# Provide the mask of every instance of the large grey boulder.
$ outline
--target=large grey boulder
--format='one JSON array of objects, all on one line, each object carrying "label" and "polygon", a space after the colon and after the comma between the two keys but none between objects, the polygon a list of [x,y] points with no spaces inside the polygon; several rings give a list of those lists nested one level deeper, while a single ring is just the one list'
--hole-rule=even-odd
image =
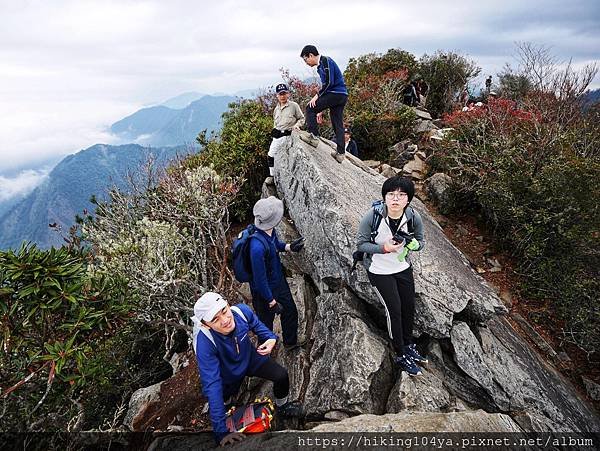
[{"label": "large grey boulder", "polygon": [[386,414],[381,416],[365,414],[354,417],[335,423],[323,424],[313,428],[311,432],[354,432],[358,431],[365,432],[430,432],[524,432],[508,415],[499,413],[490,414],[482,410],[470,412],[451,412],[447,413],[433,412],[404,412],[393,414]]},{"label": "large grey boulder", "polygon": [[317,311],[312,332],[312,345],[310,355],[310,380],[304,400],[308,415],[319,417],[332,410],[342,411],[353,414],[364,413],[383,413],[393,377],[392,364],[388,354],[387,343],[373,331],[365,320],[367,314],[360,308],[359,301],[343,289],[335,293],[325,293],[316,298]]},{"label": "large grey boulder", "polygon": [[134,420],[149,404],[157,401],[160,399],[160,395],[162,382],[136,390],[131,397],[129,402],[128,409],[123,424],[131,429]]},{"label": "large grey boulder", "polygon": [[429,196],[443,211],[447,206],[449,197],[448,190],[450,188],[452,181],[451,177],[443,173],[434,173],[432,176],[425,180],[425,186]]}]

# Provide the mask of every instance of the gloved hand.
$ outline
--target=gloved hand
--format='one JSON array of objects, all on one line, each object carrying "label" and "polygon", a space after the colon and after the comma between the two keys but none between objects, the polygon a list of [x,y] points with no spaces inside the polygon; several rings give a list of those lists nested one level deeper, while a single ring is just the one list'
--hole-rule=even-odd
[{"label": "gloved hand", "polygon": [[290,242],[290,250],[293,252],[299,252],[304,246],[304,240],[306,240],[302,237],[300,237],[292,242],[291,244]]},{"label": "gloved hand", "polygon": [[398,257],[398,261],[400,262],[404,262],[409,251],[412,250],[414,251],[419,249],[420,246],[418,240],[414,237],[409,243],[405,245],[403,249],[400,253]]},{"label": "gloved hand", "polygon": [[280,303],[276,302],[275,303],[274,305],[269,307],[269,308],[273,313],[277,314],[281,314],[283,311],[283,307]]}]

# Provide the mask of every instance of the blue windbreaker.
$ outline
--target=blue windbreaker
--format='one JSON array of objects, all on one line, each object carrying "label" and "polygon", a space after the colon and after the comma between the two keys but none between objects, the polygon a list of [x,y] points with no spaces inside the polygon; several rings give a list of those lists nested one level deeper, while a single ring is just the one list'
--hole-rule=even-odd
[{"label": "blue windbreaker", "polygon": [[[237,312],[232,311],[235,322],[235,328],[228,336],[210,330],[215,343],[214,345],[204,333],[198,333],[196,344],[196,354],[203,394],[207,397],[209,405],[209,413],[217,443],[229,433],[226,426],[226,413],[224,403],[224,388],[238,387],[232,391],[236,391],[246,374],[254,371],[267,361],[270,357],[259,355],[251,342],[248,334],[251,330],[258,336],[260,343],[270,339],[277,339],[277,336],[264,325],[247,305],[237,304],[245,316],[246,322]],[[231,395],[236,393],[227,393]]]}]

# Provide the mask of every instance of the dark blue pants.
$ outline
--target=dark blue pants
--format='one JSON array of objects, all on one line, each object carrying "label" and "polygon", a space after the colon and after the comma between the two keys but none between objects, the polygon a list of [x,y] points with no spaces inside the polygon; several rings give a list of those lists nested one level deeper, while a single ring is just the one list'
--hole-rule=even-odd
[{"label": "dark blue pants", "polygon": [[320,112],[329,109],[333,128],[337,145],[337,152],[342,154],[345,153],[344,135],[343,112],[348,96],[344,94],[326,93],[318,97],[315,107],[306,106],[306,120],[307,130],[316,136],[319,136],[318,126],[316,116]]},{"label": "dark blue pants", "polygon": [[[282,278],[275,286],[271,288],[274,298],[283,308],[281,316],[283,343],[287,345],[293,345],[297,343],[298,318],[298,314],[296,306],[292,297],[291,291],[286,279]],[[253,299],[253,307],[258,317],[265,325],[268,329],[273,330],[273,324],[275,316],[274,311],[267,306],[271,300],[262,299],[259,294],[251,290]]]}]

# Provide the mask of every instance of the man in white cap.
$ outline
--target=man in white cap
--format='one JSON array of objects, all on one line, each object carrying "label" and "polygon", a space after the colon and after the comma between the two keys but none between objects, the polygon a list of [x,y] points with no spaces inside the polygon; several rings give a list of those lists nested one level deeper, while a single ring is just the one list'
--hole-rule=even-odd
[{"label": "man in white cap", "polygon": [[281,83],[276,86],[276,92],[278,103],[273,112],[274,126],[271,135],[273,139],[268,152],[269,176],[266,181],[269,185],[274,182],[274,158],[278,151],[285,143],[293,130],[299,130],[304,123],[304,115],[296,102],[289,100],[290,94],[286,84]]},{"label": "man in white cap", "polygon": [[[226,409],[224,401],[236,394],[245,376],[259,377],[272,381],[277,413],[284,416],[297,416],[301,414],[301,406],[297,403],[287,401],[289,390],[288,371],[269,357],[278,337],[260,321],[248,306],[241,304],[230,307],[225,299],[217,293],[207,292],[196,301],[192,320],[194,324],[193,340],[203,393],[208,399],[210,416],[216,443],[224,445],[244,439],[243,434],[229,432],[226,425]],[[256,334],[261,344],[256,349],[251,342],[249,335],[250,330]]]},{"label": "man in white cap", "polygon": [[287,244],[279,240],[274,227],[279,224],[283,216],[284,208],[281,200],[272,196],[259,200],[254,206],[255,226],[257,230],[254,235],[262,235],[260,239],[250,239],[250,259],[252,271],[252,278],[250,285],[254,308],[261,321],[271,330],[273,329],[273,322],[276,313],[280,313],[284,348],[288,350],[296,349],[304,344],[298,342],[297,330],[298,326],[298,314],[279,256],[279,252],[284,251],[300,252],[304,245],[304,239],[300,237],[291,243]]}]

